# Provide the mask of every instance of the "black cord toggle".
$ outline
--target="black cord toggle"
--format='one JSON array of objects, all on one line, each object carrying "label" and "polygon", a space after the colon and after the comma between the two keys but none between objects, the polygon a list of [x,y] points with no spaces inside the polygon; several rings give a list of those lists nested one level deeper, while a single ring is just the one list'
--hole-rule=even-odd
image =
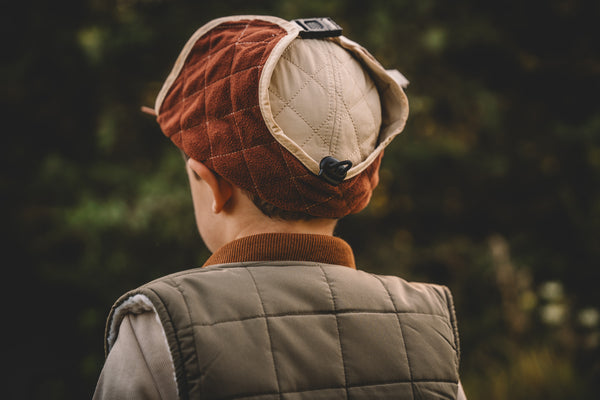
[{"label": "black cord toggle", "polygon": [[325,180],[328,183],[335,186],[339,185],[345,178],[349,169],[352,167],[352,163],[350,160],[340,161],[331,156],[326,156],[321,160],[319,165],[320,169],[318,176]]}]

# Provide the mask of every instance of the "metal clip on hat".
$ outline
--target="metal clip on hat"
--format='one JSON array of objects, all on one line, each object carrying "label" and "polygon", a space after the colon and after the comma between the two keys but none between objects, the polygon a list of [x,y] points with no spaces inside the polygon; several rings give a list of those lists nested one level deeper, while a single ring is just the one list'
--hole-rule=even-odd
[{"label": "metal clip on hat", "polygon": [[282,209],[302,212],[319,217],[336,218],[359,211],[365,207],[378,180],[378,168],[383,150],[404,127],[408,114],[408,103],[402,88],[409,82],[398,72],[389,73],[363,47],[341,35],[341,28],[329,18],[313,18],[290,21],[268,16],[232,16],[211,21],[194,33],[183,49],[157,97],[154,110],[162,130],[179,148],[237,186]]}]

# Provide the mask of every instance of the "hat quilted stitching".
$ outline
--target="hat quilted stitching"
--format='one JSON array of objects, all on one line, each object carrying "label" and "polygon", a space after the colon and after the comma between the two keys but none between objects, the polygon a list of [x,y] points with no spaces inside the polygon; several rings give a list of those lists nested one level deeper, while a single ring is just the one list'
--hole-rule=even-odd
[{"label": "hat quilted stitching", "polygon": [[[202,88],[185,96],[177,103],[170,107],[175,107],[183,104],[185,109],[185,104],[188,100],[201,94],[205,94],[207,90],[220,83],[227,80],[230,81],[231,77],[254,69],[261,69],[263,65],[256,65],[235,72],[231,71],[228,75],[208,83],[206,79],[206,69],[202,69],[204,77],[204,84]],[[218,119],[222,119],[235,113],[252,108],[259,108],[259,104],[254,104],[246,108],[235,110],[218,118]],[[187,126],[185,129],[180,126],[179,131],[173,134],[181,134],[194,128],[200,125],[202,122],[197,123],[199,124]],[[186,86],[186,81],[187,81],[190,68],[185,68],[180,72],[183,79],[183,86]],[[208,124],[211,119],[209,115],[207,114],[208,110],[206,106],[207,97],[205,96],[205,123]],[[205,58],[211,59],[213,55],[211,46],[208,54]],[[208,32],[210,45],[212,45],[212,40],[213,31]],[[238,42],[227,45],[227,47],[234,47]],[[180,119],[185,118],[185,113],[180,113]],[[255,42],[241,42],[244,43],[264,43],[257,41]],[[262,59],[261,64],[265,62]],[[233,67],[233,61],[230,66]],[[247,28],[248,24],[245,25]]]},{"label": "hat quilted stitching", "polygon": [[[273,73],[269,87],[269,93],[273,117],[284,133],[299,145],[316,162],[328,155],[341,159],[350,159],[355,165],[365,160],[376,146],[377,135],[380,125],[380,120],[374,120],[372,103],[376,101],[379,106],[379,96],[375,84],[355,58],[345,49],[330,40],[309,40],[295,38],[282,55]],[[363,80],[353,77],[358,72]],[[359,118],[355,119],[352,112],[356,113]],[[315,98],[317,105],[312,101],[311,96]],[[355,84],[345,85],[346,82]]]},{"label": "hat quilted stitching", "polygon": [[[328,118],[324,119],[318,127],[314,127],[302,114],[291,105],[287,105],[280,110],[275,116],[276,117],[286,108],[290,109],[301,119],[310,127],[313,132],[313,134],[307,136],[305,140],[300,144],[301,147],[305,145],[315,136],[313,135],[317,135],[326,143],[326,139],[321,136],[318,132],[322,127],[333,115],[332,111],[329,113]],[[283,102],[285,101],[280,94],[270,88],[269,89],[270,93],[276,97]]]},{"label": "hat quilted stitching", "polygon": [[[361,104],[365,104],[369,110],[372,118],[374,122],[377,120],[375,113],[372,108],[372,104],[369,102],[364,102],[363,99],[373,91],[377,91],[377,89],[375,85],[374,84],[369,88],[368,92],[364,92],[360,89],[360,85],[356,82],[355,77],[350,74],[349,73],[350,78],[358,89],[361,90],[361,98],[358,99],[354,104],[350,106],[350,109],[353,109],[356,105]],[[378,114],[380,110],[377,110]],[[350,115],[352,115],[349,110]]]},{"label": "hat quilted stitching", "polygon": [[[328,90],[323,83],[315,77],[328,66],[324,62],[316,71],[311,74],[290,59],[285,56],[285,52],[281,59],[286,61],[305,74],[310,79],[305,79],[303,84],[287,101],[276,91],[270,86],[269,91],[280,99],[284,103],[280,110],[274,115],[275,119],[287,108],[293,111],[313,132],[312,134],[307,136],[301,144],[301,147],[305,145],[312,140],[316,134],[321,139],[324,144],[328,142],[327,138],[323,137],[319,132],[323,126],[334,116],[332,107],[329,108],[330,110],[327,117],[321,122],[319,126],[315,128],[307,118],[293,106],[293,102],[302,91],[313,81],[326,91]],[[288,50],[294,45],[293,41]]]},{"label": "hat quilted stitching", "polygon": [[[288,210],[303,210],[315,216],[335,218],[358,211],[365,206],[378,179],[379,154],[364,172],[334,187],[322,181],[314,175],[271,134],[263,118],[264,111],[258,100],[258,82],[266,62],[279,41],[291,32],[289,26],[276,21],[249,17],[234,24],[230,21],[220,22],[195,37],[189,45],[177,75],[170,76],[157,101],[158,120],[166,135],[191,157],[197,159],[236,185],[255,193],[268,202]],[[316,79],[312,79],[312,85],[323,85]]]},{"label": "hat quilted stitching", "polygon": [[[355,152],[358,152],[361,158],[365,157],[362,151],[362,147],[360,141],[358,137],[357,126],[354,116],[351,110],[358,105],[365,106],[369,110],[373,123],[376,124],[377,120],[372,108],[372,103],[368,101],[364,101],[366,96],[372,92],[378,90],[372,81],[371,85],[367,92],[362,91],[362,86],[356,80],[353,74],[349,73],[343,74],[348,77],[352,80],[354,88],[355,88],[361,92],[361,96],[353,105],[349,106],[347,104],[344,96],[341,97],[346,111],[353,125],[355,136],[357,143],[357,148]],[[344,67],[348,63],[352,61],[351,59],[347,59],[345,63],[340,66]],[[376,111],[380,114],[380,109]]]},{"label": "hat quilted stitching", "polygon": [[291,49],[298,43],[297,40],[303,40],[301,39],[297,39],[293,41],[283,54],[280,60],[284,60],[291,64],[299,70],[307,75],[311,79],[316,83],[320,85],[324,90],[328,90],[323,84],[323,83],[316,79],[315,80],[315,76],[323,70],[327,65],[326,63],[322,64],[319,69],[312,73],[310,73],[304,68],[300,65],[296,63],[291,59],[289,54]]},{"label": "hat quilted stitching", "polygon": [[[342,102],[347,113],[352,123],[354,138],[357,144],[355,151],[348,155],[348,158],[350,158],[357,154],[362,158],[362,154],[360,145],[360,141],[358,137],[357,126],[356,128],[356,123],[350,112],[345,100],[342,97]],[[339,142],[340,136],[340,135],[338,135],[336,143],[336,149]]]},{"label": "hat quilted stitching", "polygon": [[[286,100],[283,108],[278,113],[274,114],[274,117],[277,117],[285,107],[292,103],[300,93],[305,88],[309,85],[311,80],[316,83],[320,86],[327,92],[327,89],[324,84],[315,78],[321,71],[327,67],[327,64],[322,64],[317,70],[312,73],[310,73],[296,63],[292,60],[286,57],[291,46],[293,46],[294,41],[280,59],[289,63],[305,74],[308,79],[305,79],[302,85],[290,98]],[[279,93],[273,90],[273,88],[269,85],[269,90],[281,97]]]},{"label": "hat quilted stitching", "polygon": [[[256,179],[252,170],[248,166],[248,159],[246,158],[246,154],[250,148],[243,148],[241,152],[244,159],[244,166],[246,167],[251,178],[254,189],[259,196],[264,196],[264,193],[260,189],[256,183]],[[283,154],[283,152],[280,146],[277,146],[282,155],[283,160],[284,159],[286,167],[289,173],[289,179],[294,182],[294,185],[296,189],[298,196],[306,206],[304,199],[299,190],[295,181],[295,178]],[[243,145],[243,140],[239,126],[236,119],[234,114],[233,118],[238,132],[239,137]],[[259,69],[264,65],[264,57],[266,56],[266,52],[262,56]],[[258,146],[253,146],[252,148],[266,147],[263,144]],[[257,103],[257,105],[250,107],[249,108],[259,107]],[[248,26],[247,23],[244,33]]]},{"label": "hat quilted stitching", "polygon": [[[226,118],[231,116],[237,128],[237,137],[240,139],[241,149],[239,150],[222,154],[216,155],[211,152],[209,160],[217,157],[222,157],[228,155],[232,155],[241,153],[242,156],[245,160],[245,153],[249,148],[246,147],[237,122],[237,114],[238,114],[251,109],[259,109],[259,104],[252,104],[250,106],[235,110],[218,118],[218,120],[226,119]],[[228,80],[230,87],[231,87],[231,78],[236,75],[254,69],[261,70],[265,55],[264,52],[258,65],[238,71],[234,72],[231,70],[233,67],[233,61],[230,65],[230,73],[221,80]],[[206,121],[207,125],[215,119],[206,114]],[[264,43],[264,41],[245,41],[242,43]],[[259,145],[250,146],[250,148],[254,148],[267,145],[267,142]],[[242,34],[247,30],[249,25],[248,23],[244,25],[244,30]],[[205,90],[217,82],[214,82],[206,85]],[[228,45],[228,47],[237,45],[240,42],[236,42]],[[231,88],[229,90],[230,97],[233,95]],[[208,101],[208,96],[205,96],[205,102]],[[210,139],[211,135],[210,134],[206,136]],[[247,162],[244,163],[247,169]],[[250,171],[247,172],[251,175]]]},{"label": "hat quilted stitching", "polygon": [[[263,54],[263,57],[260,61],[259,65],[252,66],[235,72],[231,71],[231,73],[226,76],[211,82],[207,82],[206,68],[201,68],[204,76],[204,81],[205,83],[202,88],[186,96],[171,107],[177,106],[191,98],[204,93],[204,100],[207,105],[208,97],[205,93],[215,85],[221,83],[221,81],[228,80],[230,81],[232,76],[254,69],[261,69],[265,54]],[[205,105],[205,113],[204,122],[200,121],[199,123],[188,126],[184,128],[181,126],[175,134],[186,136],[184,134],[192,130],[203,123],[207,128],[207,129],[212,120],[214,122],[215,118],[211,118],[208,113],[208,107]],[[229,113],[219,117],[217,119],[223,119],[245,110],[255,108],[259,108],[259,104],[254,104],[250,106],[242,109],[233,110]],[[213,31],[208,32],[210,51],[206,58],[211,58],[214,56],[212,47],[213,39],[212,41]],[[181,73],[184,82],[188,80],[188,76],[187,71],[191,68],[184,68]],[[244,41],[244,43],[259,43],[264,44],[264,40],[262,41]],[[211,147],[209,158],[216,157]],[[207,142],[211,143],[211,135],[206,135]],[[235,42],[226,46],[229,47],[235,45]],[[185,116],[185,113],[179,113],[182,118]],[[244,24],[245,29],[249,24]],[[234,150],[232,154],[236,153]],[[178,138],[172,138],[176,140]]]},{"label": "hat quilted stitching", "polygon": [[324,63],[312,73],[308,72],[300,65],[294,62],[289,56],[290,49],[298,43],[295,39],[281,56],[280,60],[286,61],[305,74],[308,79],[305,79],[304,84],[298,89],[296,93],[286,100],[276,91],[269,85],[269,92],[279,98],[284,104],[278,112],[274,116],[275,119],[287,108],[291,109],[300,119],[310,127],[313,132],[312,134],[307,136],[305,140],[299,145],[302,147],[311,140],[316,134],[325,143],[327,143],[327,139],[322,136],[319,132],[324,125],[333,117],[333,111],[330,111],[327,118],[323,119],[323,120],[318,127],[314,127],[305,117],[305,116],[294,107],[293,103],[297,96],[308,86],[311,81],[319,85],[324,91],[328,91],[327,87],[319,80],[315,77],[328,66]]},{"label": "hat quilted stitching", "polygon": [[[358,105],[365,107],[368,109],[373,120],[374,124],[380,125],[373,113],[371,102],[365,101],[365,97],[370,94],[373,90],[377,90],[373,82],[370,80],[370,86],[367,92],[363,92],[363,85],[357,82],[353,74],[348,69],[346,66],[355,60],[348,55],[345,61],[339,59],[337,54],[331,52],[331,56],[337,59],[339,63],[334,63],[338,79],[341,79],[342,73],[340,69],[345,69],[344,77],[352,79],[353,85],[351,85],[354,89],[359,91],[361,94],[360,98],[350,108],[346,102],[346,97],[340,93],[338,98],[341,100],[347,115],[352,123],[353,132],[356,143],[356,149],[349,156],[359,155],[360,159],[364,157],[361,144],[362,144],[358,134],[357,122],[356,122],[352,112],[350,110]],[[343,90],[341,83],[339,84],[339,90]],[[380,108],[377,112],[380,113]]]},{"label": "hat quilted stitching", "polygon": [[[256,192],[260,192],[258,186],[252,172],[248,166],[248,161],[246,158],[246,154],[247,150],[245,147],[243,136],[238,124],[236,116],[237,112],[233,112],[232,116],[242,148],[241,154],[244,160],[244,164],[252,180],[252,184]],[[238,39],[234,45],[234,54],[230,68],[229,79],[229,83],[231,87],[231,77],[233,73],[233,60],[235,57],[238,42],[243,36],[246,31],[247,31],[249,24],[246,24]],[[230,88],[230,97],[233,91]],[[231,99],[232,104],[235,102]],[[251,106],[247,108],[252,108]]]},{"label": "hat quilted stitching", "polygon": [[278,147],[279,150],[284,160],[292,181],[297,192],[299,197],[304,205],[302,210],[306,211],[310,209],[309,205],[307,204],[306,199],[302,194],[299,187],[298,186],[297,179],[298,177],[294,175],[289,165],[283,152],[283,148],[282,147]]},{"label": "hat quilted stitching", "polygon": [[[369,74],[376,83],[381,104],[382,124],[378,135],[375,139],[376,147],[369,150],[369,154],[364,160],[353,165],[347,173],[345,180],[349,180],[364,172],[367,168],[392,140],[396,136],[403,130],[408,114],[408,101],[402,89],[409,83],[399,71],[385,70],[362,46],[342,36],[327,39],[348,51],[361,63],[356,73]],[[264,81],[261,85],[261,111],[268,127],[273,136],[314,174],[318,174],[320,170],[319,161],[324,155],[319,155],[319,144],[309,144],[307,148],[300,147],[298,138],[289,137],[287,132],[274,121],[266,93],[266,86]],[[267,63],[267,68],[263,74],[270,78],[278,57],[272,57]],[[344,152],[340,159],[346,159]],[[352,151],[351,148],[343,151]]]}]

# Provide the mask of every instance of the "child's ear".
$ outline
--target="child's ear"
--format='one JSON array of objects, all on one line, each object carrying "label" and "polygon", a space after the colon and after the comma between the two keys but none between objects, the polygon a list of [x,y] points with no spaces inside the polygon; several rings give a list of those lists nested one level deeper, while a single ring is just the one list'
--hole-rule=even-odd
[{"label": "child's ear", "polygon": [[211,170],[202,163],[194,159],[190,158],[187,162],[188,166],[196,173],[201,180],[205,181],[212,191],[213,197],[213,213],[220,213],[231,198],[233,194],[233,186],[227,181]]}]

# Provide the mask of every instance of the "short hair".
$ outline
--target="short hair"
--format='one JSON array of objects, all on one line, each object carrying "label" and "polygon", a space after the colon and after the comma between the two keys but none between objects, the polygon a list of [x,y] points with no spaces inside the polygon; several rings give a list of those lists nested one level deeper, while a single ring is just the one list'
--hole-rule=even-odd
[{"label": "short hair", "polygon": [[242,191],[264,215],[270,218],[283,220],[286,221],[298,221],[302,220],[305,221],[317,219],[321,219],[323,217],[318,217],[299,211],[291,211],[282,209],[265,201],[256,194],[243,190]]}]

